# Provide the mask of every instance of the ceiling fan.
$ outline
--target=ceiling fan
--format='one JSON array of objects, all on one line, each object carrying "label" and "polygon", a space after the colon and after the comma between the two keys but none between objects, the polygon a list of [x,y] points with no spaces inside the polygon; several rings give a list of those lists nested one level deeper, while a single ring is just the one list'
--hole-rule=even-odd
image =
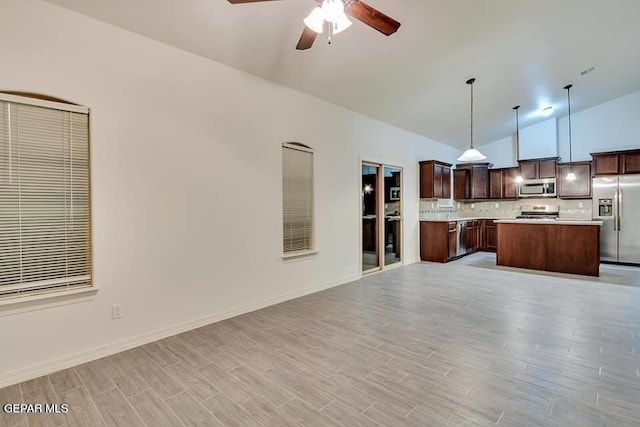
[{"label": "ceiling fan", "polygon": [[[326,23],[329,29],[329,42],[331,42],[331,36],[343,31],[351,25],[351,21],[347,18],[347,14],[352,17],[375,29],[385,35],[389,36],[396,32],[401,24],[388,16],[359,0],[313,0],[318,4],[304,20],[305,27],[296,47],[299,50],[305,50],[311,48],[318,34],[323,32]],[[238,4],[269,1],[278,1],[276,0],[227,0],[232,4]]]}]

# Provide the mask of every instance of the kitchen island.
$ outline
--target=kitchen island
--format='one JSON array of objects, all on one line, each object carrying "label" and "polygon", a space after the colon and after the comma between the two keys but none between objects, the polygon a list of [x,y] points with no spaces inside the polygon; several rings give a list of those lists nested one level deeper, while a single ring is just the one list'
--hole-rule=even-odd
[{"label": "kitchen island", "polygon": [[497,265],[564,273],[599,276],[600,254],[599,255],[601,221],[569,220],[515,219],[511,220],[497,220]]}]

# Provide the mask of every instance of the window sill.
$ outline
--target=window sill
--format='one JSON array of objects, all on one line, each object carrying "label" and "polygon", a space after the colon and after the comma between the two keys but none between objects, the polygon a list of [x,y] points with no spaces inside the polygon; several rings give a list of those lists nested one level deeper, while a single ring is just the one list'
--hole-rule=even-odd
[{"label": "window sill", "polygon": [[284,261],[300,259],[310,257],[315,255],[319,253],[319,251],[314,249],[310,250],[299,251],[285,254],[284,255],[283,253],[282,258]]},{"label": "window sill", "polygon": [[86,287],[88,288],[77,289],[26,296],[25,297],[0,300],[0,317],[26,312],[44,309],[59,306],[84,302],[93,300],[99,289],[95,287]]}]

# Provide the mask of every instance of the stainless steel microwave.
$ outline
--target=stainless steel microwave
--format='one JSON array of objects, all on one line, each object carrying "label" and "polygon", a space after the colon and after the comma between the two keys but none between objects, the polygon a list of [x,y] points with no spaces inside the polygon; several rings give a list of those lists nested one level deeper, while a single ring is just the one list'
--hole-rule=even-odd
[{"label": "stainless steel microwave", "polygon": [[556,197],[556,179],[537,179],[533,180],[524,180],[519,186],[519,197]]}]

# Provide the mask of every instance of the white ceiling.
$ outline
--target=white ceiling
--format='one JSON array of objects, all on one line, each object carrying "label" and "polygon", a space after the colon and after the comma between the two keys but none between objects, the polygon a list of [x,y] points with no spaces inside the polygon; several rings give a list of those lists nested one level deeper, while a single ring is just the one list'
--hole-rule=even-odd
[{"label": "white ceiling", "polygon": [[[469,88],[464,81],[475,76],[475,143],[480,145],[508,136],[514,131],[513,105],[520,104],[521,127],[546,119],[536,113],[542,106],[555,105],[555,116],[566,114],[566,84],[572,83],[572,111],[576,112],[640,89],[640,0],[365,0],[370,5],[403,23],[398,32],[387,38],[356,20],[351,28],[335,37],[330,47],[323,36],[318,37],[313,49],[298,52],[294,49],[303,27],[302,20],[314,6],[313,0],[290,0],[234,5],[222,0],[46,0],[75,11],[299,90],[394,125],[454,146],[463,147],[469,143]],[[597,70],[581,78],[579,72],[595,65]]]}]

